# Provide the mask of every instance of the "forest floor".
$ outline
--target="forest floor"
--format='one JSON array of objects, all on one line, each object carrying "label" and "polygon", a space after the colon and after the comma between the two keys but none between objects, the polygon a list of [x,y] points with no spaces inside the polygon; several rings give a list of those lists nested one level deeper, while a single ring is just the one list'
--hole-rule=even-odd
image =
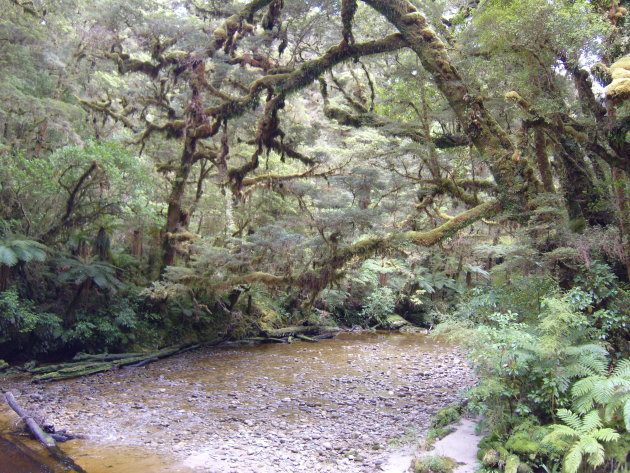
[{"label": "forest floor", "polygon": [[266,473],[301,472],[402,473],[406,468],[405,463],[428,425],[431,413],[456,401],[460,391],[472,384],[472,375],[463,357],[454,349],[416,335],[341,334],[333,340],[289,345],[264,345],[256,347],[230,347],[199,350],[137,369],[116,371],[70,381],[35,385],[19,380],[0,380],[4,386],[13,391],[22,405],[37,412],[56,427],[88,438],[65,443],[63,448],[91,473],[127,471],[131,457],[139,469],[151,458],[151,472]]}]

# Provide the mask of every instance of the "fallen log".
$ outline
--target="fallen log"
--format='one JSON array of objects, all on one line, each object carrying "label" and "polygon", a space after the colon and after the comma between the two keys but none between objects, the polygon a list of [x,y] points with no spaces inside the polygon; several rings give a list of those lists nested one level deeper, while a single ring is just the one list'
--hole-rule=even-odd
[{"label": "fallen log", "polygon": [[315,338],[311,337],[301,334],[296,334],[295,338],[305,341],[311,342],[315,342],[315,344],[318,340]]},{"label": "fallen log", "polygon": [[282,338],[299,335],[318,335],[324,333],[332,333],[339,332],[341,328],[334,326],[291,326],[278,329],[269,329],[265,330],[265,335],[272,338]]},{"label": "fallen log", "polygon": [[247,337],[249,338],[243,339],[243,342],[260,343],[287,343],[287,339],[282,338],[266,337]]},{"label": "fallen log", "polygon": [[124,367],[139,367],[147,364],[167,357],[186,352],[199,347],[200,345],[193,345],[187,344],[167,348],[154,352],[148,353],[87,355],[81,354],[72,361],[67,363],[45,366],[31,369],[29,372],[34,375],[33,382],[57,381],[86,376]]},{"label": "fallen log", "polygon": [[112,361],[121,360],[129,358],[134,358],[140,356],[146,355],[146,353],[137,352],[139,353],[131,353],[109,354],[89,354],[81,353],[74,356],[73,361],[78,362],[84,361],[88,362],[97,361]]},{"label": "fallen log", "polygon": [[77,473],[87,473],[83,468],[78,465],[64,452],[56,444],[55,440],[41,428],[38,423],[19,406],[15,398],[11,392],[5,392],[5,398],[8,404],[18,415],[26,425],[35,438],[46,448],[54,459],[63,465],[67,469],[64,471],[73,471]]},{"label": "fallen log", "polygon": [[23,420],[34,437],[47,447],[54,447],[56,444],[52,436],[44,432],[42,428],[36,423],[34,419],[25,412],[18,404],[11,392],[6,392],[5,395],[6,400],[9,405],[18,415]]},{"label": "fallen log", "polygon": [[149,358],[132,364],[124,365],[120,365],[125,369],[131,369],[141,367],[149,363],[156,361],[158,361],[158,357],[153,357],[155,358]]}]

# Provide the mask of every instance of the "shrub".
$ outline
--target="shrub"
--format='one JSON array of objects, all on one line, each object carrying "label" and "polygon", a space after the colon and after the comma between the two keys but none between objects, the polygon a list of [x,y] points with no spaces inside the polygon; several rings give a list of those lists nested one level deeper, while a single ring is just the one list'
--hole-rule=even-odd
[{"label": "shrub", "polygon": [[393,291],[387,287],[379,287],[368,295],[362,310],[360,314],[366,323],[373,323],[375,322],[379,325],[385,325],[388,316],[389,316],[394,312],[395,304],[395,299]]},{"label": "shrub", "polygon": [[30,300],[20,298],[16,289],[12,288],[0,293],[0,355],[5,356],[21,352],[24,356],[32,356],[52,351],[56,349],[62,333],[62,322],[60,318],[53,314],[37,311],[34,303]]},{"label": "shrub", "polygon": [[414,461],[413,470],[416,473],[451,473],[457,464],[454,460],[448,457],[440,456],[427,456]]}]

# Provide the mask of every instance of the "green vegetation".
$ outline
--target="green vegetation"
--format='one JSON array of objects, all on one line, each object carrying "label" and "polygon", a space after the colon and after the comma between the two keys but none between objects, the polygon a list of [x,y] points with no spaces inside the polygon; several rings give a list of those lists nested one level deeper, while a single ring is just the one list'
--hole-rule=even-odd
[{"label": "green vegetation", "polygon": [[455,424],[460,420],[462,408],[459,406],[451,406],[439,410],[432,416],[431,423],[429,430],[427,431],[426,438],[427,445],[431,445],[434,441],[442,438],[451,433],[455,430]]},{"label": "green vegetation", "polygon": [[[479,459],[486,468],[515,468],[539,471],[561,462],[566,472],[589,471],[604,468],[608,471],[627,471],[627,453],[619,455],[618,445],[625,445],[630,437],[627,423],[630,388],[627,378],[629,365],[627,341],[629,294],[615,278],[601,276],[609,273],[598,263],[575,274],[575,287],[562,291],[550,284],[549,275],[532,276],[509,283],[488,285],[484,290],[473,289],[454,313],[444,318],[444,323],[438,327],[438,334],[458,338],[469,348],[470,358],[479,377],[479,383],[469,391],[470,408],[483,415],[483,425],[489,432],[480,444]],[[602,313],[619,323],[602,323]]]},{"label": "green vegetation", "polygon": [[451,459],[447,457],[437,456],[427,456],[415,461],[413,465],[413,471],[416,473],[451,473],[456,466],[456,463]]}]

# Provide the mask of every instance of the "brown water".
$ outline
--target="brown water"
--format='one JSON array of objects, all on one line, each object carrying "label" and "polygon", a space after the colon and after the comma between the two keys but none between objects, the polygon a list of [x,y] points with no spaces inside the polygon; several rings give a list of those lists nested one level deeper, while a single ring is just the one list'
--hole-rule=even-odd
[{"label": "brown water", "polygon": [[[276,344],[245,347],[222,347],[200,350],[133,370],[123,370],[76,380],[44,385],[32,385],[20,380],[0,380],[16,394],[20,403],[54,422],[55,427],[88,437],[63,444],[63,449],[90,473],[112,473],[265,472],[358,472],[377,471],[397,448],[426,427],[431,412],[454,399],[458,390],[471,381],[465,363],[452,350],[417,334],[344,334],[333,339],[312,343]],[[12,469],[0,463],[0,473],[22,473],[28,471],[19,466]],[[10,412],[0,410],[0,417],[9,418]]]}]

